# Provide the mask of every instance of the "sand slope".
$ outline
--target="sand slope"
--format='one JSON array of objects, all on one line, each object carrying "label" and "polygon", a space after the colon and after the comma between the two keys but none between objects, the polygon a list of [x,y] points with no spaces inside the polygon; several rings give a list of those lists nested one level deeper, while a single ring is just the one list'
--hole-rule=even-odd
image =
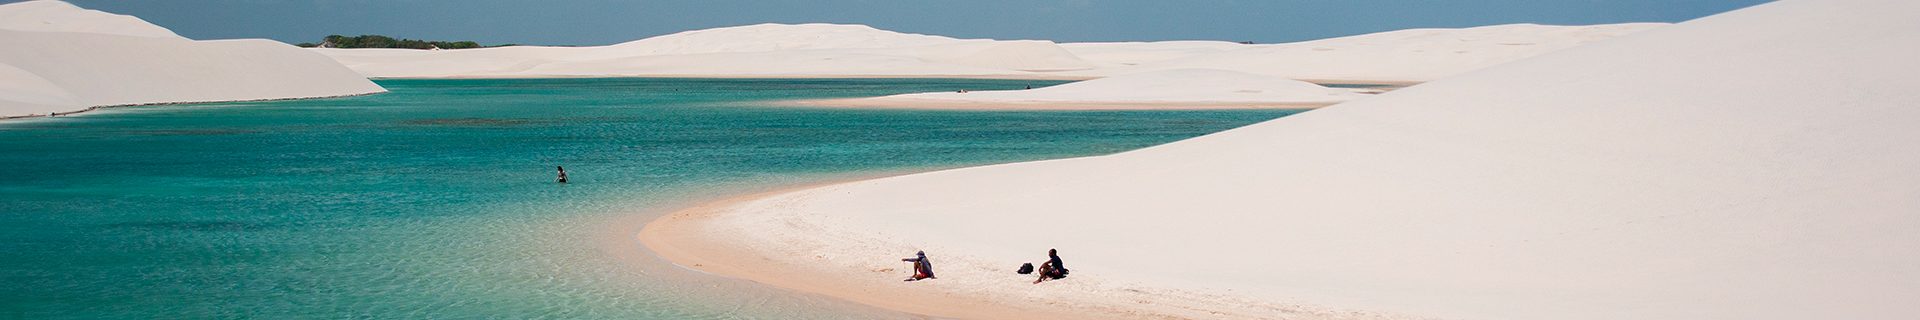
[{"label": "sand slope", "polygon": [[1058,109],[1126,108],[1132,106],[1215,108],[1234,107],[1282,107],[1301,108],[1325,106],[1364,96],[1349,90],[1329,88],[1306,82],[1284,78],[1213,69],[1180,69],[1123,75],[1026,90],[917,93],[881,97],[808,102],[812,105],[833,106],[931,107],[971,107],[1003,109],[1019,108]]},{"label": "sand slope", "polygon": [[193,102],[255,100],[337,96],[384,92],[380,87],[323,56],[270,40],[237,40],[193,41],[132,17],[78,8],[60,1],[32,1],[0,5],[0,41],[9,44],[0,48],[0,97],[0,117],[76,111],[98,106]]},{"label": "sand slope", "polygon": [[865,49],[922,46],[951,44],[962,40],[947,37],[893,32],[860,25],[827,24],[823,23],[795,24],[761,24],[687,31],[592,49],[594,55],[583,55],[588,59],[660,55],[756,52],[843,49]]},{"label": "sand slope", "polygon": [[721,77],[954,77],[1077,80],[1129,76],[1110,85],[1095,84],[1035,92],[958,95],[929,94],[920,96],[802,102],[809,105],[981,109],[1115,109],[1315,107],[1348,100],[1350,96],[1322,94],[1325,90],[1303,86],[1293,80],[1400,84],[1420,82],[1666,25],[1651,23],[1586,26],[1506,25],[1459,29],[1414,29],[1287,44],[1255,45],[1215,41],[1184,41],[1056,44],[1052,41],[965,39],[887,31],[860,25],[816,24],[763,24],[689,31],[601,47],[545,47],[533,46],[456,50],[315,49],[366,76],[381,78],[495,77],[607,77],[630,76]]},{"label": "sand slope", "polygon": [[[1920,313],[1920,173],[1920,122],[1918,64],[1910,55],[1920,49],[1920,2],[1868,0],[1791,0],[1767,4],[1499,66],[1236,130],[1110,156],[968,168],[829,186],[749,201],[698,223],[729,236],[699,240],[738,244],[769,265],[806,265],[834,281],[963,297],[1113,308],[1153,308],[1134,294],[1166,291],[1222,294],[1281,304],[1297,303],[1448,318],[1516,319],[1902,319]],[[1038,262],[1047,247],[1060,248],[1076,277],[1049,288],[1010,284],[1019,279],[1002,273],[1023,262]],[[917,248],[958,268],[936,285],[900,287],[901,272],[876,271]]]},{"label": "sand slope", "polygon": [[1133,43],[1055,43],[1051,41],[964,39],[886,31],[861,25],[813,24],[763,24],[690,31],[600,47],[525,47],[435,51],[405,50],[315,49],[370,77],[499,77],[626,76],[891,77],[904,76],[945,76],[1086,79],[1141,72],[1200,68],[1230,70],[1297,79],[1374,80],[1397,82],[1422,81],[1656,27],[1665,24],[1629,24],[1573,27],[1533,25],[1510,25],[1462,29],[1417,29],[1280,45],[1251,45],[1214,41],[1176,41]]},{"label": "sand slope", "polygon": [[1629,23],[1586,26],[1559,26],[1528,24],[1514,24],[1455,29],[1411,29],[1293,43],[1248,46],[1242,49],[1213,52],[1196,51],[1188,56],[1134,64],[1081,73],[1088,75],[1107,75],[1159,70],[1199,68],[1225,69],[1297,79],[1375,82],[1423,82],[1572,47],[1665,26],[1660,23]]},{"label": "sand slope", "polygon": [[1257,47],[1252,45],[1221,41],[1161,41],[1157,42],[1119,42],[1097,43],[1066,43],[1061,46],[1081,58],[1108,68],[1147,64],[1156,62]]},{"label": "sand slope", "polygon": [[370,77],[543,77],[566,76],[705,76],[709,77],[948,76],[1040,77],[1034,71],[1086,70],[1095,66],[1050,41],[1004,41],[952,38],[887,31],[859,25],[813,24],[763,24],[690,31],[601,47],[543,47],[533,46],[437,51],[409,50],[315,49]]},{"label": "sand slope", "polygon": [[0,6],[0,29],[24,31],[89,33],[164,38],[175,38],[179,36],[171,31],[145,21],[136,17],[83,9],[63,1],[24,1]]}]

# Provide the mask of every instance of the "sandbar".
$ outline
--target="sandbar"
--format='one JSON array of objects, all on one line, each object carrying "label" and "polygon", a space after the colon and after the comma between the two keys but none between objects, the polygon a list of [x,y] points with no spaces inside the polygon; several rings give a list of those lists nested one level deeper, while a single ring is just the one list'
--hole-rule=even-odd
[{"label": "sandbar", "polygon": [[[897,260],[914,252],[880,250],[849,256],[844,250],[794,251],[771,245],[768,240],[786,244],[825,241],[844,243],[863,241],[853,236],[809,228],[803,223],[755,223],[738,230],[743,225],[720,222],[742,206],[798,193],[860,182],[856,181],[832,181],[783,188],[775,191],[748,194],[700,204],[669,213],[645,225],[636,236],[643,245],[657,255],[680,266],[720,276],[743,279],[803,293],[818,294],[885,309],[939,318],[983,319],[1414,319],[1404,316],[1262,301],[1221,293],[1187,291],[1147,286],[1080,273],[1063,280],[1031,285],[1034,276],[1013,273],[1013,266],[984,265],[973,257],[950,257],[931,251],[939,278],[914,282],[901,281],[911,272],[907,264]],[[852,258],[895,267],[850,268],[834,261]],[[766,234],[806,234],[821,231],[816,239],[771,239]],[[786,228],[774,232],[764,228]]]}]

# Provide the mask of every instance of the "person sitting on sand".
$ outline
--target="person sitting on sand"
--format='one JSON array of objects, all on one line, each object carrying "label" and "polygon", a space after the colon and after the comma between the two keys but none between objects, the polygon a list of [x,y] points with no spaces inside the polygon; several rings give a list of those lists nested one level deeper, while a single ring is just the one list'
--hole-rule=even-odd
[{"label": "person sitting on sand", "polygon": [[1041,265],[1038,270],[1039,276],[1033,283],[1037,284],[1047,280],[1054,280],[1064,278],[1068,274],[1069,270],[1065,268],[1063,262],[1057,254],[1057,249],[1049,249],[1049,253],[1050,259]]},{"label": "person sitting on sand", "polygon": [[564,184],[568,182],[568,176],[564,168],[560,166],[556,166],[558,173],[557,182]]},{"label": "person sitting on sand", "polygon": [[932,269],[930,260],[926,256],[924,251],[918,251],[915,258],[906,258],[901,261],[914,262],[914,275],[903,281],[913,281],[925,279],[935,279]]}]

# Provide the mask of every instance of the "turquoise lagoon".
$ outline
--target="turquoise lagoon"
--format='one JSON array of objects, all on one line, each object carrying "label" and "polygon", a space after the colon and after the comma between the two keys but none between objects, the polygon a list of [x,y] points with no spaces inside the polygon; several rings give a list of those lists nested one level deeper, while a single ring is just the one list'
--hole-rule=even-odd
[{"label": "turquoise lagoon", "polygon": [[[389,94],[337,99],[123,108],[76,116],[0,123],[0,268],[0,318],[613,318],[636,319],[901,317],[887,312],[697,273],[659,260],[624,234],[652,216],[704,199],[835,178],[1031,160],[1106,154],[1184,139],[1292,114],[1289,110],[1008,112],[805,108],[776,106],[778,100],[867,96],[924,91],[1013,89],[1059,82],[943,79],[618,79],[385,80]],[[574,183],[553,183],[555,165],[567,166]]]}]

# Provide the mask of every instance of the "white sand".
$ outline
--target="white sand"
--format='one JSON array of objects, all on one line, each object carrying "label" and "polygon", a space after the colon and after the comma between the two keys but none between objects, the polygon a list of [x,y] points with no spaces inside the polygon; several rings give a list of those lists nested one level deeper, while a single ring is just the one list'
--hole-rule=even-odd
[{"label": "white sand", "polygon": [[1215,41],[1185,41],[1057,44],[1051,41],[967,39],[893,32],[860,25],[814,24],[764,24],[690,31],[600,47],[513,47],[458,50],[314,49],[371,78],[495,77],[607,77],[630,76],[713,77],[944,77],[1081,80],[1128,75],[1124,80],[1034,92],[955,95],[934,94],[883,98],[802,102],[809,105],[926,108],[1017,109],[1311,108],[1354,98],[1303,85],[1294,80],[1367,83],[1416,83],[1665,25],[1642,23],[1587,26],[1506,25],[1460,29],[1414,29],[1287,44],[1253,45]]},{"label": "white sand", "polygon": [[1261,47],[1260,46],[1220,41],[1160,41],[1158,42],[1121,42],[1099,43],[1064,43],[1062,47],[1085,60],[1096,63],[1104,68],[1131,66],[1237,50]]},{"label": "white sand", "polygon": [[1211,108],[1250,107],[1310,108],[1334,104],[1363,96],[1350,90],[1330,88],[1306,82],[1284,78],[1213,69],[1181,69],[1123,75],[1025,90],[916,93],[880,97],[806,102],[810,105],[834,106],[925,107],[955,106],[971,108],[1072,109],[1095,109],[1105,106],[1124,109],[1137,106]]},{"label": "white sand", "polygon": [[1668,24],[1654,23],[1630,23],[1586,26],[1556,26],[1529,24],[1516,24],[1457,29],[1412,29],[1284,44],[1248,46],[1244,49],[1210,52],[1196,50],[1189,56],[1072,73],[1078,75],[1101,76],[1159,70],[1203,68],[1232,70],[1304,80],[1378,82],[1424,82],[1593,42],[1657,28]]},{"label": "white sand", "polygon": [[[1500,66],[1230,131],[1116,155],[958,169],[835,185],[744,201],[715,214],[665,218],[657,224],[702,231],[666,241],[703,243],[741,250],[704,255],[751,257],[726,274],[754,278],[758,268],[781,270],[783,278],[865,285],[870,301],[903,290],[928,296],[925,305],[968,300],[1126,316],[1117,309],[1196,318],[1302,317],[1259,306],[1298,304],[1448,318],[1493,319],[1905,319],[1920,310],[1920,165],[1919,109],[1920,65],[1920,2],[1867,0],[1791,0],[1767,4]],[[1059,248],[1075,274],[1066,280],[1032,287],[1010,271],[1021,262],[1039,262],[1047,248]],[[906,271],[897,259],[923,248],[944,268],[936,281],[901,286]],[[1151,299],[1145,296],[1237,297],[1248,300]],[[1208,309],[1256,310],[1252,313],[1209,314]]]},{"label": "white sand", "polygon": [[1058,45],[1047,41],[968,40],[886,31],[858,25],[812,24],[764,24],[691,31],[600,47],[547,47],[531,46],[439,51],[409,50],[315,49],[368,76],[404,78],[464,77],[686,76],[705,77],[744,77],[987,76],[1009,78],[1047,78],[1034,72],[1091,69],[1094,64],[1080,59]]},{"label": "white sand", "polygon": [[1510,25],[1463,29],[1418,29],[1279,45],[1251,45],[1214,41],[1178,41],[1131,43],[1055,43],[1051,41],[967,39],[893,32],[860,25],[814,24],[762,24],[683,32],[608,46],[588,47],[519,47],[434,51],[412,50],[315,49],[370,77],[421,78],[458,77],[692,76],[697,77],[868,77],[943,76],[1086,79],[1142,72],[1196,68],[1230,70],[1296,79],[1369,80],[1392,82],[1422,81],[1664,25],[1660,24],[1629,24],[1571,27],[1564,26]]},{"label": "white sand", "polygon": [[133,17],[82,9],[60,1],[32,1],[0,5],[0,52],[0,118],[84,110],[91,107],[192,102],[235,101],[340,96],[384,92],[382,88],[325,57],[278,42],[257,39],[201,41],[187,39]]},{"label": "white sand", "polygon": [[24,1],[0,6],[0,29],[9,30],[47,32],[73,32],[163,38],[176,38],[180,36],[167,29],[150,23],[136,17],[83,9],[62,1]]}]

